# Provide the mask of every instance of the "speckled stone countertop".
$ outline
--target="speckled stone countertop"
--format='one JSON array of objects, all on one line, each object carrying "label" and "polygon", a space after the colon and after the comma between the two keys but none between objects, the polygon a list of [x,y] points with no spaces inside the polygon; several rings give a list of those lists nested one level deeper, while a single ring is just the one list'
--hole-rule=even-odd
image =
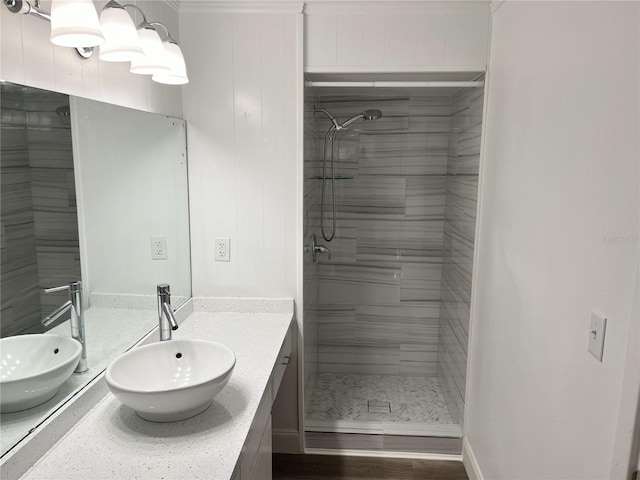
[{"label": "speckled stone countertop", "polygon": [[293,300],[267,300],[262,311],[279,311],[287,313],[223,313],[208,311],[219,309],[219,303],[204,300],[197,302],[195,310],[173,334],[176,339],[186,338],[211,340],[225,344],[235,352],[237,360],[234,372],[227,386],[214,400],[212,406],[201,414],[187,420],[173,423],[152,423],[139,418],[134,411],[123,405],[110,393],[101,401],[21,478],[36,480],[56,479],[228,479],[232,476],[251,425],[275,364],[280,349],[293,317]]}]

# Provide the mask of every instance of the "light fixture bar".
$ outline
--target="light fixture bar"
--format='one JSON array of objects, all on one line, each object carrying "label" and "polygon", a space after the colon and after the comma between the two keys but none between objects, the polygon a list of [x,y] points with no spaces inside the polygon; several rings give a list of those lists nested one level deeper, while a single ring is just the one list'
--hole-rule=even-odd
[{"label": "light fixture bar", "polygon": [[26,0],[3,0],[3,2],[10,12],[15,13],[20,13],[28,15],[32,15],[43,20],[51,22],[50,14],[40,9],[40,1],[36,0],[33,5]]},{"label": "light fixture bar", "polygon": [[[95,45],[102,45],[101,59],[107,61],[132,61],[131,73],[150,74],[156,82],[176,85],[188,83],[188,79],[183,55],[178,44],[172,37],[167,27],[161,22],[149,22],[144,12],[134,4],[118,4],[116,0],[109,0],[102,10],[109,14],[104,19],[105,26],[101,25],[97,13],[89,15],[94,8],[92,0],[57,0],[60,4],[51,4],[57,8],[52,23],[52,14],[41,9],[40,0],[1,0],[10,12],[35,16],[52,24],[51,42],[57,45],[75,48],[79,55],[85,59],[91,58]],[[135,9],[142,17],[142,21],[136,28],[137,40],[126,35],[129,22],[119,12],[110,10],[123,10],[127,7]],[[70,18],[79,13],[85,15],[85,24],[67,24]],[[164,31],[164,39],[160,38],[158,26]],[[105,33],[112,41],[105,44]],[[59,15],[64,8],[65,16]],[[93,22],[93,16],[96,16],[97,23]]]}]

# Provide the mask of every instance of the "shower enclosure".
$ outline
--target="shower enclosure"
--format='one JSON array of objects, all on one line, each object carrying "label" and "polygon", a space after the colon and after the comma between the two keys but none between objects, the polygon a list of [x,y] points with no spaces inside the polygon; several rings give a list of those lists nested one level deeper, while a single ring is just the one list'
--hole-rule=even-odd
[{"label": "shower enclosure", "polygon": [[[307,447],[460,453],[464,398],[484,89],[478,81],[471,87],[427,88],[305,88],[304,163],[304,228],[306,251],[304,269],[304,361],[305,427]],[[314,234],[320,247],[313,262],[311,239]]]}]

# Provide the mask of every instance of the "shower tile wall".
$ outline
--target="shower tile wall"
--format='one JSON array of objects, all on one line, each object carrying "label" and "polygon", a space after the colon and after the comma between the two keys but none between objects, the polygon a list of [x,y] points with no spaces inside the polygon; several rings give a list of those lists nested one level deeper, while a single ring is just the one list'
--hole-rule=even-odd
[{"label": "shower tile wall", "polygon": [[32,325],[40,317],[39,285],[31,188],[26,122],[26,115],[24,111],[24,98],[22,89],[3,84],[1,94],[2,106],[1,111],[1,130],[0,149],[1,171],[1,292],[2,296],[1,315],[2,336],[13,335]]},{"label": "shower tile wall", "polygon": [[[359,122],[339,138],[340,161],[337,174],[348,178],[336,181],[337,237],[331,242],[322,241],[318,227],[319,242],[329,247],[333,254],[330,262],[321,254],[318,267],[319,299],[318,310],[319,372],[436,376],[437,363],[447,164],[450,122],[451,98],[434,96],[352,97],[321,97],[318,105],[343,120],[366,109],[381,109],[383,118],[374,122]],[[329,123],[323,117],[318,121],[317,144],[321,143]],[[319,223],[319,209],[308,212],[312,222]],[[325,220],[325,231],[331,230],[330,222]],[[316,192],[322,180],[316,180]],[[319,161],[314,170],[319,172]]]},{"label": "shower tile wall", "polygon": [[[304,258],[303,305],[304,327],[303,336],[305,344],[304,357],[305,411],[309,411],[309,407],[312,397],[312,389],[316,382],[318,370],[318,280],[317,263],[313,263],[309,248],[305,248]],[[304,123],[304,170],[305,174],[304,185],[304,245],[308,246],[311,242],[311,234],[318,232],[317,217],[308,213],[319,210],[320,196],[319,182],[313,178],[317,173],[315,169],[321,148],[316,141],[316,117],[314,117],[312,108],[315,98],[309,96],[305,100]]]},{"label": "shower tile wall", "polygon": [[[2,336],[29,331],[40,331],[40,321],[68,298],[65,292],[45,295],[42,290],[47,287],[63,284],[80,278],[79,244],[70,121],[68,117],[56,115],[57,107],[68,105],[68,99],[66,95],[3,84],[2,89]],[[13,190],[21,194],[12,195]]]},{"label": "shower tile wall", "polygon": [[465,392],[473,256],[475,236],[476,213],[483,106],[483,88],[463,89],[453,97],[446,189],[446,203],[444,229],[444,249],[445,253],[442,270],[440,313],[441,317],[437,362],[438,379],[451,414],[456,423],[462,424]]}]

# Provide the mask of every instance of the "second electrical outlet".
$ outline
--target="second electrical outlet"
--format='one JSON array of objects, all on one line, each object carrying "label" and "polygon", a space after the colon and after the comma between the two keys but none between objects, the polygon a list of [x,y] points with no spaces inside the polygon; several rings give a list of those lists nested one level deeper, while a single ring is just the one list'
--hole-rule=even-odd
[{"label": "second electrical outlet", "polygon": [[219,261],[230,262],[230,238],[215,238],[215,261]]}]

